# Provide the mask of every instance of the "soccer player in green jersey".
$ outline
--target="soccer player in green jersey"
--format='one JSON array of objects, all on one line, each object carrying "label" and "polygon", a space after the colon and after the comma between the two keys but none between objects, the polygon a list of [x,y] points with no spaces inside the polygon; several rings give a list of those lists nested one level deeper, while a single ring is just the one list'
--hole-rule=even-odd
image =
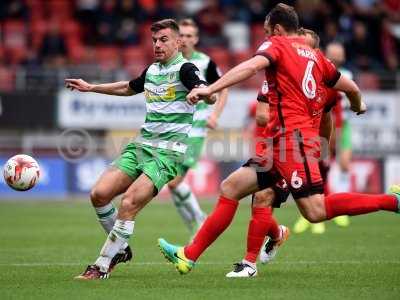
[{"label": "soccer player in green jersey", "polygon": [[[180,40],[178,23],[171,19],[167,19],[154,23],[151,27],[155,62],[146,68],[140,76],[133,80],[102,84],[91,84],[79,79],[66,79],[66,87],[83,92],[93,92],[112,95],[129,96],[144,92],[146,100],[146,118],[139,135],[134,141],[128,144],[109,169],[104,172],[91,191],[91,200],[101,224],[108,234],[106,241],[97,260],[76,278],[87,280],[108,278],[110,273],[117,263],[129,260],[127,243],[134,230],[135,218],[140,211],[160,190],[163,186],[176,177],[183,174],[184,170],[182,163],[187,146],[186,141],[192,126],[194,110],[194,106],[186,102],[186,95],[197,86],[204,86],[208,84],[202,78],[198,68],[186,60],[179,51]],[[112,199],[119,194],[123,194],[119,211],[112,205]],[[211,105],[217,99],[213,96],[202,99]]]},{"label": "soccer player in green jersey", "polygon": [[[183,181],[186,174],[189,169],[194,167],[200,158],[204,144],[208,129],[215,129],[219,118],[225,105],[227,97],[227,89],[224,89],[219,95],[217,102],[213,107],[203,101],[198,102],[195,106],[192,128],[190,132],[187,141],[188,148],[185,155],[185,159],[183,163],[184,173],[167,184],[172,196],[173,201],[179,213],[190,232],[194,234],[201,225],[205,219],[206,215],[201,209],[196,198],[189,185]],[[191,62],[200,70],[201,74],[210,85],[220,78],[220,73],[215,62],[209,56],[204,53],[197,51],[195,47],[199,40],[198,32],[198,28],[195,22],[190,19],[184,19],[179,24],[180,36],[182,41],[180,49],[184,58]]]}]

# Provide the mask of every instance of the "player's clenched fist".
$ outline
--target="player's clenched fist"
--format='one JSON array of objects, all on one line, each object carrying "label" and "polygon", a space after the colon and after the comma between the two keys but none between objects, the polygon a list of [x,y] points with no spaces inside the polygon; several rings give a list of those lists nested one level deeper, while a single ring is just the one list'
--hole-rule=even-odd
[{"label": "player's clenched fist", "polygon": [[85,81],[81,79],[65,79],[65,83],[66,87],[72,90],[76,89],[79,91],[84,92],[88,92],[92,91],[93,85],[92,85]]},{"label": "player's clenched fist", "polygon": [[205,98],[210,98],[211,94],[212,94],[209,88],[207,87],[202,87],[200,88],[196,88],[192,89],[190,93],[186,96],[187,102],[191,104],[196,104],[200,99]]},{"label": "player's clenched fist", "polygon": [[367,111],[367,107],[365,103],[362,100],[361,103],[359,106],[355,106],[351,105],[351,109],[354,113],[355,111],[357,115],[363,114]]}]

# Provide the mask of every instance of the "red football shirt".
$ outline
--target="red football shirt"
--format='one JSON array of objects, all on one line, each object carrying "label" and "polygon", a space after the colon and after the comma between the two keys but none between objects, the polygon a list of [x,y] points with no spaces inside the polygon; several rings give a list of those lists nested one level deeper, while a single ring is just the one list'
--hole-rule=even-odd
[{"label": "red football shirt", "polygon": [[276,85],[274,89],[277,96],[269,99],[270,109],[270,113],[269,126],[274,136],[283,132],[291,132],[296,129],[310,129],[312,133],[318,134],[319,128],[315,122],[315,112],[323,108],[324,96],[324,85],[331,87],[336,83],[340,76],[334,65],[328,61],[322,53],[318,50],[313,49],[306,45],[303,38],[295,36],[291,37],[287,36],[273,36],[265,41],[257,50],[256,55],[262,55],[268,58],[271,64],[266,71],[266,78],[274,77]]}]

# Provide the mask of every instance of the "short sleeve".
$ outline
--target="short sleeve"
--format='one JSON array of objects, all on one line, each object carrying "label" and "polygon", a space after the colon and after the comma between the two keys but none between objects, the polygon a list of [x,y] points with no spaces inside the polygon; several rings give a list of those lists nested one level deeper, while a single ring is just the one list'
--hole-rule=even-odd
[{"label": "short sleeve", "polygon": [[187,62],[182,65],[179,73],[180,79],[182,83],[188,90],[192,90],[192,89],[201,85],[208,85],[204,78],[203,79],[199,70],[194,64]]},{"label": "short sleeve", "polygon": [[211,84],[217,81],[221,76],[221,72],[218,67],[214,61],[210,59],[209,63],[206,70],[205,78],[208,83]]},{"label": "short sleeve", "polygon": [[256,55],[261,55],[265,57],[269,60],[271,64],[275,64],[279,59],[279,54],[280,52],[278,48],[277,42],[271,39],[265,41],[260,45],[255,54]]},{"label": "short sleeve", "polygon": [[321,55],[322,62],[323,68],[323,78],[324,82],[328,87],[332,87],[336,84],[339,79],[341,75],[341,74],[336,68],[332,62],[327,59],[324,55]]},{"label": "short sleeve", "polygon": [[144,92],[144,87],[146,74],[149,67],[147,67],[142,73],[140,76],[133,80],[129,81],[129,86],[136,94]]}]

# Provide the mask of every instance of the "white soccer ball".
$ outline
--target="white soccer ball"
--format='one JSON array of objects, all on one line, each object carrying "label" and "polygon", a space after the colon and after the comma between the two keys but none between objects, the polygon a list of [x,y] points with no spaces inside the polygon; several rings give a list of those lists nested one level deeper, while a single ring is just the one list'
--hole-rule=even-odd
[{"label": "white soccer ball", "polygon": [[6,163],[3,168],[3,173],[5,181],[9,186],[15,190],[20,191],[25,191],[30,189],[35,186],[38,181],[40,177],[40,169],[38,164],[35,159],[30,156],[22,154],[18,154],[10,158]]}]

